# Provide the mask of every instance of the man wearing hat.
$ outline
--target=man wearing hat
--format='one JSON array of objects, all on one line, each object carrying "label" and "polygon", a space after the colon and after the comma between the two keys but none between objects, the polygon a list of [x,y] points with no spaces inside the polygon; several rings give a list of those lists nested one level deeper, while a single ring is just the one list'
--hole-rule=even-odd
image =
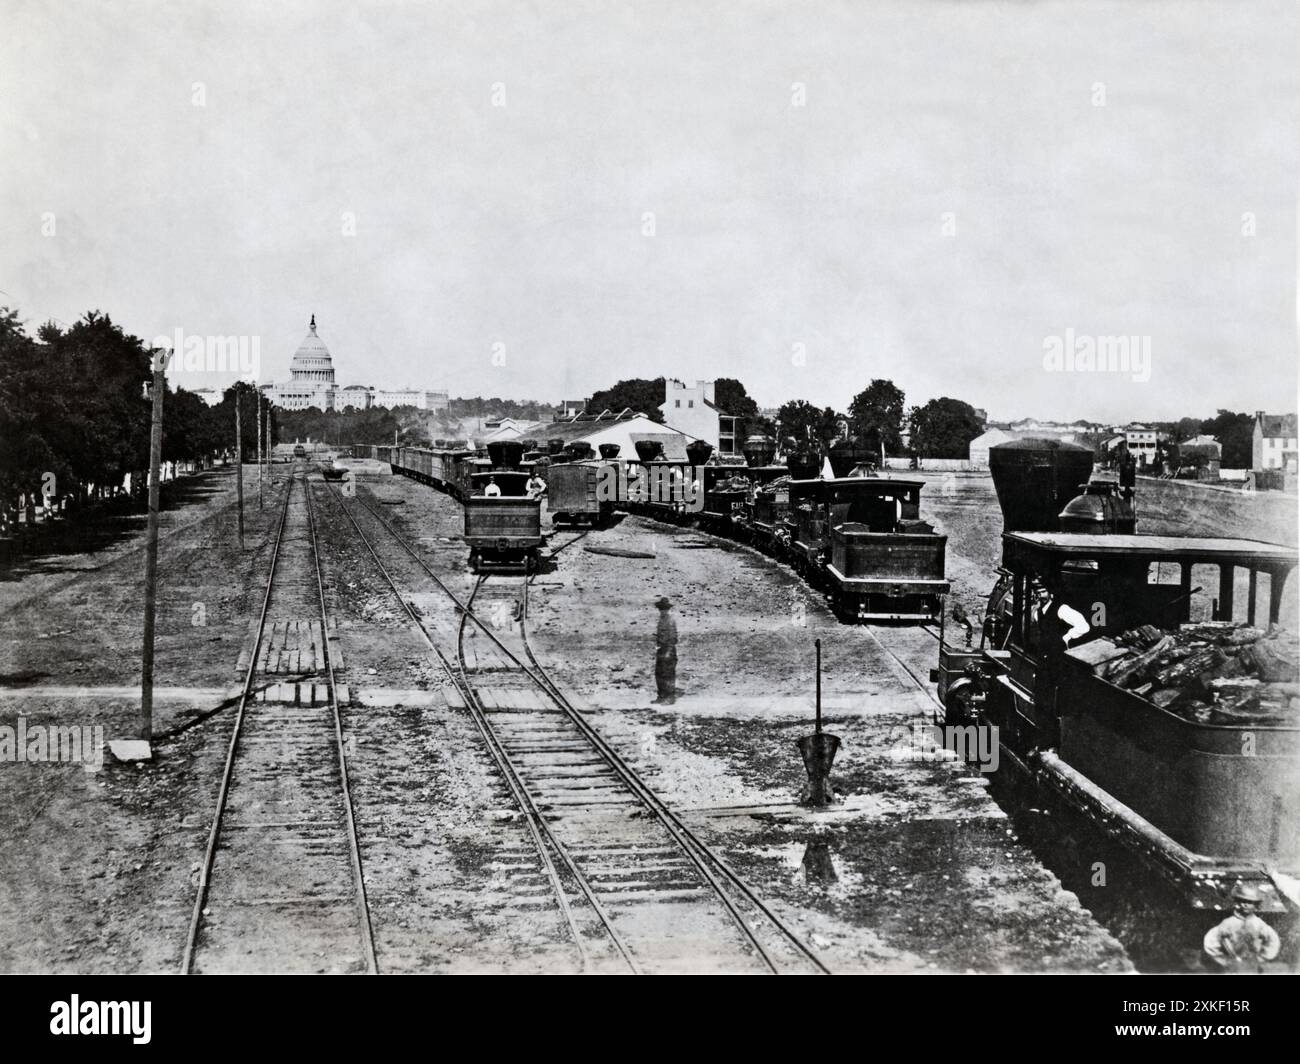
[{"label": "man wearing hat", "polygon": [[1255,884],[1238,881],[1232,892],[1233,914],[1206,933],[1203,943],[1204,953],[1223,971],[1235,973],[1258,972],[1263,970],[1263,964],[1277,957],[1280,947],[1279,935],[1257,914],[1263,898]]},{"label": "man wearing hat", "polygon": [[655,674],[658,696],[655,703],[672,704],[676,696],[675,679],[677,656],[677,627],[671,613],[672,602],[667,598],[662,596],[655,604],[659,611],[659,618],[656,633],[656,649]]}]

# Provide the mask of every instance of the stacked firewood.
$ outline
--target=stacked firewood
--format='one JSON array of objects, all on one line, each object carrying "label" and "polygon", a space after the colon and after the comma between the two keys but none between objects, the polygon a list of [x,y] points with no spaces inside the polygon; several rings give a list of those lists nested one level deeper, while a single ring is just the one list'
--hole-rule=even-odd
[{"label": "stacked firewood", "polygon": [[1096,667],[1102,677],[1196,723],[1225,724],[1300,724],[1300,648],[1293,634],[1276,627],[1264,630],[1230,621],[1189,623],[1170,633],[1148,625],[1127,631],[1114,640],[1121,653]]}]

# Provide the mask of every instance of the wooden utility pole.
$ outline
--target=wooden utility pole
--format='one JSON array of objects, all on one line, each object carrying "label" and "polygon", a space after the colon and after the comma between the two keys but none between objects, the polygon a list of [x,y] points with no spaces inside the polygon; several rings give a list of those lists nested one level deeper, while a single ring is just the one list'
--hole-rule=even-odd
[{"label": "wooden utility pole", "polygon": [[259,497],[259,511],[263,506],[263,475],[262,454],[263,440],[260,390],[256,395],[257,445],[257,454]]},{"label": "wooden utility pole", "polygon": [[145,560],[145,593],[141,698],[140,738],[148,743],[152,737],[153,682],[157,581],[158,525],[165,369],[168,355],[156,351],[153,356],[149,483],[148,490],[148,515]]},{"label": "wooden utility pole", "polygon": [[239,548],[242,552],[244,546],[243,488],[242,483],[242,443],[241,420],[242,395],[236,390],[235,424],[236,434],[236,479],[237,513]]},{"label": "wooden utility pole", "polygon": [[269,483],[271,481],[270,456],[271,458],[272,443],[270,427],[270,418],[271,402],[267,401],[264,414],[265,422],[265,429],[266,451],[265,457],[266,465],[266,476]]}]

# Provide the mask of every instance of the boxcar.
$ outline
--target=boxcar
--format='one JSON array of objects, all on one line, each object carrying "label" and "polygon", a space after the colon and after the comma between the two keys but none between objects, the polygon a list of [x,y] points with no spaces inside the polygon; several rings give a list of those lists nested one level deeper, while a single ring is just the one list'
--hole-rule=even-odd
[{"label": "boxcar", "polygon": [[606,522],[612,510],[612,501],[601,501],[597,495],[602,463],[587,461],[550,465],[546,475],[548,508],[555,526],[587,523],[593,526]]}]

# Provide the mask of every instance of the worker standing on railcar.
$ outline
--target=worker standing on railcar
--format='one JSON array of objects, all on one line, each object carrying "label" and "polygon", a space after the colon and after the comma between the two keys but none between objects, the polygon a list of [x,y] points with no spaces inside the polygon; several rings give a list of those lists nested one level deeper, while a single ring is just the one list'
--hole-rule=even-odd
[{"label": "worker standing on railcar", "polygon": [[1091,631],[1091,626],[1085,616],[1043,585],[1035,583],[1034,590],[1036,598],[1035,607],[1040,628],[1040,636],[1049,652],[1060,653],[1077,643]]}]

